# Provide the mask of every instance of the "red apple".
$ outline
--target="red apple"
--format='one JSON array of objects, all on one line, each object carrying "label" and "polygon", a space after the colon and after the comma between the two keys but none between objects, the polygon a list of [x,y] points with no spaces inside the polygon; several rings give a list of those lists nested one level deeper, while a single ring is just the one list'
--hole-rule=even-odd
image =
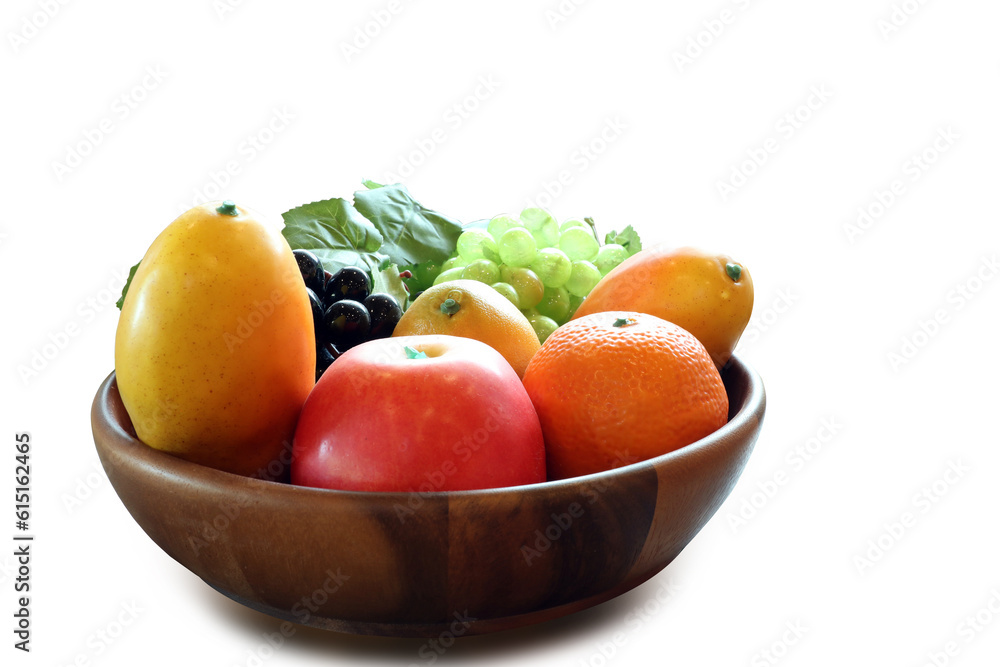
[{"label": "red apple", "polygon": [[291,482],[298,485],[342,490],[420,492],[499,488],[546,481],[543,437],[537,414],[517,374],[500,354],[484,343],[472,339],[443,335],[390,338],[370,341],[347,350],[324,373],[305,402],[294,438]]}]

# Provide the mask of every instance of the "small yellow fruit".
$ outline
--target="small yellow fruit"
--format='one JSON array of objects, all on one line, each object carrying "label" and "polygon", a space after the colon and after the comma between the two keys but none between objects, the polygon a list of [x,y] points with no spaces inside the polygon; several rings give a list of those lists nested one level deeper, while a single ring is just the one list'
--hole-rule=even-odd
[{"label": "small yellow fruit", "polygon": [[272,477],[281,475],[281,464],[274,464],[290,444],[299,412],[315,381],[315,350],[311,306],[293,254],[275,224],[265,223],[254,212],[225,201],[194,207],[176,219],[156,239],[142,258],[123,303],[115,341],[115,366],[119,392],[139,439],[152,447],[207,466],[239,474]]},{"label": "small yellow fruit", "polygon": [[518,375],[522,377],[530,359],[540,347],[539,339],[525,316],[507,299],[487,284],[472,280],[453,280],[436,285],[424,291],[408,308],[394,330],[393,337],[417,335],[440,334],[459,336],[479,340],[494,348],[508,361]]}]

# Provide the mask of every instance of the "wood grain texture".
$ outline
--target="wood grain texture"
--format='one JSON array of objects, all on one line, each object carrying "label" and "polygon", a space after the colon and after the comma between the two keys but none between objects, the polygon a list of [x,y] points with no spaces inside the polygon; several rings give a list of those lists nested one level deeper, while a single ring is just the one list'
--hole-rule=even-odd
[{"label": "wood grain texture", "polygon": [[749,456],[763,419],[765,401],[762,383],[753,371],[735,358],[722,370],[731,406],[730,423],[711,436],[671,454],[594,475],[516,488],[428,494],[363,493],[312,489],[242,477],[200,466],[152,449],[137,440],[117,392],[113,372],[101,386],[92,407],[92,425],[99,456],[115,490],[137,523],[165,552],[217,590],[245,605],[286,620],[343,632],[432,638],[462,622],[464,634],[492,632],[547,620],[597,604],[633,588],[662,570],[687,545],[728,496]]}]

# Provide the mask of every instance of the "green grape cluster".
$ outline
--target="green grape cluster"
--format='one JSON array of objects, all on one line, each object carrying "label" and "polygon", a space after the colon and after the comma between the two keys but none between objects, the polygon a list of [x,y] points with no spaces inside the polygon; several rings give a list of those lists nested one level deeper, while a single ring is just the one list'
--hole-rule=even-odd
[{"label": "green grape cluster", "polygon": [[443,264],[434,284],[459,279],[473,279],[489,284],[522,311],[542,342],[559,326],[569,320],[582,302],[604,276],[630,256],[626,247],[615,243],[600,244],[592,222],[573,218],[560,223],[547,211],[539,208],[526,208],[518,216],[506,214],[493,217],[485,228],[469,228],[458,237],[456,253]]}]

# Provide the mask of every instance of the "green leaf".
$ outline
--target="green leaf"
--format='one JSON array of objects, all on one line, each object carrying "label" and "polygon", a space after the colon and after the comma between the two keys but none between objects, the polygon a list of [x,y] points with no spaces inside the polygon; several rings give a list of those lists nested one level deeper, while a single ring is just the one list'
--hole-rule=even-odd
[{"label": "green leaf", "polygon": [[619,233],[613,231],[608,234],[605,239],[605,244],[620,244],[628,250],[630,256],[634,255],[642,250],[642,244],[638,234],[630,224]]},{"label": "green leaf", "polygon": [[285,224],[282,233],[292,248],[309,250],[319,257],[327,271],[333,273],[346,266],[356,266],[375,273],[384,257],[378,252],[383,243],[383,236],[376,227],[344,199],[336,198],[303,205],[282,214]]},{"label": "green leaf", "polygon": [[395,184],[355,193],[354,207],[376,227],[383,238],[381,252],[400,265],[418,264],[432,260],[442,262],[450,256],[455,249],[457,240],[462,231],[462,225],[456,220],[426,208],[414,199],[403,185]]},{"label": "green leaf", "polygon": [[394,297],[404,311],[407,308],[409,295],[405,288],[403,280],[400,276],[401,271],[396,264],[392,264],[380,271],[373,272],[372,293],[384,293]]},{"label": "green leaf", "polygon": [[385,186],[369,179],[363,179],[362,184],[370,190],[380,188]]},{"label": "green leaf", "polygon": [[120,311],[123,305],[124,300],[132,281],[141,261],[140,262],[131,267],[129,271],[125,285],[123,287],[120,299],[116,303],[116,305]]}]

